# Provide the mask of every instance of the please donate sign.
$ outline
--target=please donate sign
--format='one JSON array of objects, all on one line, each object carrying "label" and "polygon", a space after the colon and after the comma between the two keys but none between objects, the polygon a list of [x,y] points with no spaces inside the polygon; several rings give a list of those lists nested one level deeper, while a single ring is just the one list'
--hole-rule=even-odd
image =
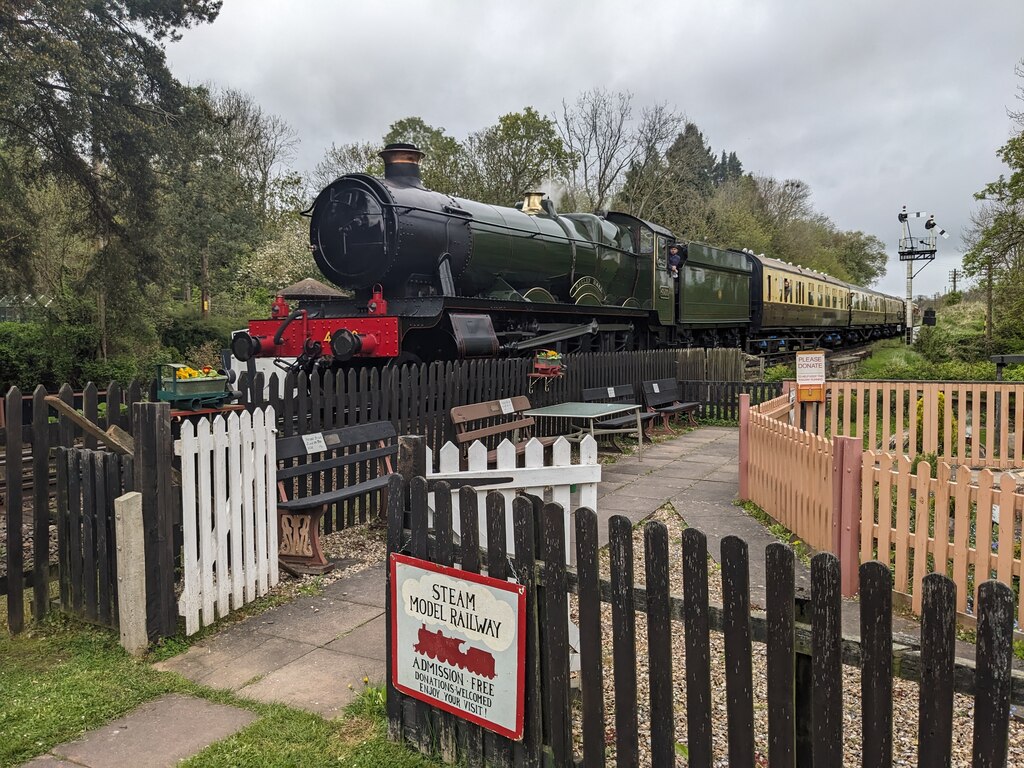
[{"label": "please donate sign", "polygon": [[821,350],[796,353],[796,373],[798,402],[825,402],[825,377],[826,373],[825,360],[825,352]]},{"label": "please donate sign", "polygon": [[525,591],[524,586],[397,554],[391,554],[391,590],[392,646],[390,650],[393,684],[397,690],[512,739],[521,739],[523,729],[525,662]]}]

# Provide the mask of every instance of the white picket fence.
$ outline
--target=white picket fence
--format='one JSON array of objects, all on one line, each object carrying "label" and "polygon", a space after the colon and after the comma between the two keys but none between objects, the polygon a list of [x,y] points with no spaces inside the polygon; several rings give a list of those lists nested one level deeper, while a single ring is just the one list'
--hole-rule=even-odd
[{"label": "white picket fence", "polygon": [[[479,534],[481,546],[486,546],[487,531],[485,497],[488,492],[497,490],[506,498],[506,546],[509,555],[514,555],[512,501],[520,490],[560,504],[565,511],[565,540],[567,544],[567,559],[572,558],[568,543],[572,540],[570,518],[573,509],[583,506],[597,511],[597,488],[601,478],[601,466],[598,462],[597,442],[588,434],[580,441],[577,462],[573,463],[571,442],[561,437],[551,447],[551,463],[545,465],[545,448],[539,440],[531,439],[526,446],[522,466],[518,466],[515,446],[506,439],[497,447],[496,467],[488,468],[487,447],[478,441],[469,445],[466,470],[460,470],[460,447],[448,442],[438,452],[438,461],[435,469],[433,452],[427,447],[426,466],[429,480],[467,481],[473,479],[479,495]],[[453,529],[460,534],[460,511],[458,493],[452,493]],[[573,485],[577,488],[578,498],[572,499]]]},{"label": "white picket fence", "polygon": [[276,513],[276,450],[273,407],[253,411],[183,422],[176,450],[181,457],[183,529],[183,586],[178,609],[185,620],[188,636],[262,595],[278,582],[278,529]]}]

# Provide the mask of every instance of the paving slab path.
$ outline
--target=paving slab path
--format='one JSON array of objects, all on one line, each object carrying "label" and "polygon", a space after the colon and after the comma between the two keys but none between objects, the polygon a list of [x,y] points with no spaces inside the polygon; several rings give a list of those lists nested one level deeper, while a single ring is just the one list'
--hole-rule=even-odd
[{"label": "paving slab path", "polygon": [[327,585],[322,595],[302,597],[245,620],[199,642],[180,655],[157,664],[155,668],[176,672],[198,684],[232,691],[242,696],[265,702],[279,702],[317,713],[328,718],[337,716],[368,683],[377,685],[384,681],[384,568],[374,567]]},{"label": "paving slab path", "polygon": [[131,712],[83,735],[79,739],[54,747],[49,753],[24,764],[33,768],[61,768],[75,766],[82,768],[123,768],[130,766],[153,768],[168,768],[242,729],[258,717],[255,713],[235,707],[214,703],[195,697],[177,694],[168,694],[142,704]]}]

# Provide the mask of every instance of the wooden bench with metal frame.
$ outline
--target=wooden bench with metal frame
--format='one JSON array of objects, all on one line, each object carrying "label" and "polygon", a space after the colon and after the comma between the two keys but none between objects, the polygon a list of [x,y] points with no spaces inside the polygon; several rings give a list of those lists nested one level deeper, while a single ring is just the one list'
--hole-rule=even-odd
[{"label": "wooden bench with metal frame", "polygon": [[[625,405],[636,404],[636,394],[634,385],[619,385],[612,387],[599,387],[583,389],[582,396],[583,402],[617,403]],[[637,416],[634,412],[619,416],[612,416],[595,423],[594,436],[609,435],[614,447],[621,451],[616,435],[636,433]],[[658,417],[658,414],[650,412],[640,412],[639,416],[643,429],[637,439],[647,439],[650,443],[650,438],[647,432],[648,422]]]},{"label": "wooden bench with metal frame", "polygon": [[[390,422],[374,422],[308,434],[280,438],[276,441],[278,490],[279,560],[282,568],[293,574],[324,574],[334,567],[324,556],[319,536],[320,523],[329,506],[375,492],[381,492],[381,510],[386,509],[388,477],[394,470],[394,459],[398,452],[396,430]],[[297,481],[301,491],[305,491],[312,477],[322,475],[325,483],[337,473],[340,482],[347,468],[365,462],[376,462],[376,472],[369,470],[370,477],[357,482],[307,495],[288,496],[288,489]],[[291,466],[281,466],[293,460],[299,461]]]},{"label": "wooden bench with metal frame", "polygon": [[669,431],[669,420],[675,416],[686,416],[688,426],[699,426],[695,416],[700,412],[701,402],[683,402],[678,381],[674,379],[661,379],[642,382],[641,387],[644,404],[649,413],[661,414],[664,430]]},{"label": "wooden bench with metal frame", "polygon": [[[511,398],[496,400],[451,408],[450,417],[455,430],[455,440],[460,447],[464,447],[476,440],[485,441],[492,439],[498,442],[506,438],[515,445],[517,455],[524,453],[531,432],[535,426],[535,419],[530,416],[524,416],[522,412],[532,408],[529,399],[525,396],[516,396]],[[558,437],[539,437],[538,439],[546,447],[554,443]],[[488,451],[488,464],[496,463],[497,450]]]}]

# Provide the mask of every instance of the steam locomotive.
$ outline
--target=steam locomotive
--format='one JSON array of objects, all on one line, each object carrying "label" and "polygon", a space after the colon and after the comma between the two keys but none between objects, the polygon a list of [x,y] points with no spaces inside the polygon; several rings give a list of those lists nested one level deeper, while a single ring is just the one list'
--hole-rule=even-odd
[{"label": "steam locomotive", "polygon": [[417,653],[491,679],[495,677],[495,661],[493,655],[479,648],[467,646],[468,650],[464,652],[459,649],[465,641],[458,638],[448,638],[441,629],[433,633],[421,624],[413,650]]},{"label": "steam locomotive", "polygon": [[[309,211],[311,252],[319,268],[330,281],[352,293],[350,297],[308,298],[293,307],[278,296],[268,320],[254,320],[232,340],[232,353],[242,362],[265,356],[289,361],[293,371],[345,365],[515,355],[546,346],[564,352],[615,351],[693,346],[741,346],[753,353],[815,347],[833,347],[902,334],[906,317],[903,300],[850,284],[820,273],[750,252],[679,240],[666,228],[623,212],[558,214],[551,199],[532,191],[514,208],[492,206],[426,189],[419,173],[423,153],[411,144],[390,144],[380,153],[385,163],[384,179],[360,173],[341,176],[320,192]],[[668,250],[675,243],[683,254],[677,278],[668,269]]]}]

